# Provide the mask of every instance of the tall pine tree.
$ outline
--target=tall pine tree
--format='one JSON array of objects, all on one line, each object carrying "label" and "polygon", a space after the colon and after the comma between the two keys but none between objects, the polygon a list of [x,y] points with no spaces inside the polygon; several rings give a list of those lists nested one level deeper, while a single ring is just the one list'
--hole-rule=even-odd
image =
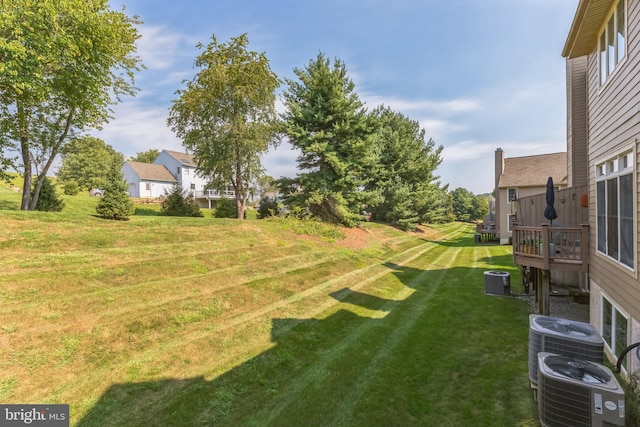
[{"label": "tall pine tree", "polygon": [[288,87],[284,95],[287,110],[283,117],[285,133],[292,145],[302,152],[297,159],[298,167],[302,172],[294,179],[281,182],[281,191],[284,195],[284,203],[292,208],[308,210],[315,217],[349,226],[355,225],[362,217],[362,210],[370,202],[372,194],[364,190],[366,170],[372,165],[373,153],[368,142],[367,113],[354,89],[355,85],[348,76],[344,63],[337,59],[332,63],[320,52],[316,59],[310,61],[306,68],[294,70],[298,80],[286,80]]},{"label": "tall pine tree", "polygon": [[432,139],[426,139],[424,129],[421,129],[419,123],[387,107],[379,106],[370,113],[371,128],[376,130],[371,139],[377,154],[377,163],[370,171],[370,176],[366,188],[371,192],[376,192],[383,199],[377,204],[369,208],[373,220],[384,221],[404,229],[413,229],[418,223],[435,221],[444,222],[443,197],[446,193],[446,188],[442,189],[435,172],[441,161],[442,146],[437,147]]}]

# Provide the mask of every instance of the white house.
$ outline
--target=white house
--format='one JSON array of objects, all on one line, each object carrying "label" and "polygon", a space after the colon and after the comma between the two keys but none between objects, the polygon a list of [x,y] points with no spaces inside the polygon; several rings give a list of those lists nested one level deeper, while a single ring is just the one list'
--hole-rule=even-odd
[{"label": "white house", "polygon": [[177,181],[165,166],[158,164],[152,164],[128,161],[124,163],[122,170],[128,186],[128,191],[132,197],[147,198],[158,198],[171,190],[171,188]]},{"label": "white house", "polygon": [[234,199],[236,194],[232,191],[219,191],[207,189],[208,180],[195,171],[197,165],[193,155],[185,153],[167,150],[163,150],[158,156],[153,164],[149,164],[129,161],[125,162],[122,170],[128,184],[129,192],[132,197],[151,198],[158,198],[170,191],[172,186],[176,183],[180,184],[183,189],[193,194],[201,207],[215,208],[217,200],[226,199]]},{"label": "white house", "polygon": [[204,191],[209,181],[197,173],[196,168],[197,165],[193,155],[174,151],[163,150],[159,155],[154,162],[155,165],[163,165],[173,175],[182,188],[195,194]]}]

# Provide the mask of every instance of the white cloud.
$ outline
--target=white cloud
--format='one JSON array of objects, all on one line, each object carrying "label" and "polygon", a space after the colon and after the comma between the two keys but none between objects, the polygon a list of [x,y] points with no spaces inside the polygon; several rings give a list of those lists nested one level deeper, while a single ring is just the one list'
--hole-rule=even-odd
[{"label": "white cloud", "polygon": [[114,120],[104,126],[103,130],[92,132],[93,135],[104,140],[108,144],[113,146],[117,151],[121,152],[127,157],[134,155],[139,152],[154,148],[158,149],[184,150],[180,141],[167,126],[166,121],[168,114],[168,110],[160,107],[151,107],[135,100],[123,103],[116,108]]},{"label": "white cloud", "polygon": [[138,53],[143,62],[148,69],[165,70],[172,67],[175,63],[177,55],[181,51],[188,40],[184,35],[172,30],[166,26],[143,25],[139,27],[141,38],[137,41]]},{"label": "white cloud", "polygon": [[438,101],[432,100],[409,100],[397,98],[390,98],[374,95],[366,95],[361,98],[371,107],[383,104],[396,111],[409,115],[408,112],[427,112],[439,114],[454,114],[482,110],[482,105],[478,99],[472,98],[465,99],[465,98]]}]

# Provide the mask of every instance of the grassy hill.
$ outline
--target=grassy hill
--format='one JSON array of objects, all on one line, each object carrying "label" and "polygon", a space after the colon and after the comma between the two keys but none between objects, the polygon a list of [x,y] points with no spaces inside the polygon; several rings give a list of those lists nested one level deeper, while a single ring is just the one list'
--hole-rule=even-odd
[{"label": "grassy hill", "polygon": [[0,401],[7,403],[70,403],[72,425],[88,426],[211,425],[389,425],[516,426],[537,425],[536,410],[529,387],[527,365],[528,306],[522,300],[484,295],[483,272],[488,269],[510,270],[514,287],[519,281],[508,247],[474,244],[470,225],[454,223],[407,233],[372,222],[352,231],[321,224],[278,220],[229,220],[210,218],[172,218],[157,216],[152,205],[137,205],[136,215],[126,222],[105,221],[95,216],[95,199],[87,195],[65,196],[67,206],[62,213],[19,212],[20,194],[0,184],[0,364]]}]

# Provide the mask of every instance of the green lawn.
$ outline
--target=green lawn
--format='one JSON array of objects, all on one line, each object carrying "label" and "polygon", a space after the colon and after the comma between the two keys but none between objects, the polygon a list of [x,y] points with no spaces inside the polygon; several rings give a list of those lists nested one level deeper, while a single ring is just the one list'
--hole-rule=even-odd
[{"label": "green lawn", "polygon": [[95,216],[95,200],[83,194],[66,198],[67,208],[61,213],[19,212],[19,195],[0,184],[0,364],[0,401],[4,403],[70,403],[72,425],[89,426],[290,425],[373,426],[538,426],[537,413],[527,378],[528,303],[514,298],[484,295],[483,272],[489,269],[509,270],[515,293],[520,277],[512,262],[511,247],[473,243],[473,227],[457,223],[423,228],[422,233],[405,233],[380,224],[366,224],[363,229],[347,231],[312,223],[204,218],[170,218],[154,215],[152,207],[141,205],[129,222],[109,222]]}]

